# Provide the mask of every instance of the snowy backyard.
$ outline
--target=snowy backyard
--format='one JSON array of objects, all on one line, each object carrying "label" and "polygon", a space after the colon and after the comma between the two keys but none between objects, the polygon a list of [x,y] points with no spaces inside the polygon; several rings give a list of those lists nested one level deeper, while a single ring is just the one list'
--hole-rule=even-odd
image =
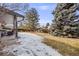
[{"label": "snowy backyard", "polygon": [[79,3],[0,3],[0,56],[79,56]]},{"label": "snowy backyard", "polygon": [[61,56],[61,54],[56,51],[56,50],[51,47],[46,45],[47,44],[42,43],[42,41],[44,38],[40,36],[30,33],[21,32],[17,34],[20,34],[18,35],[19,37],[18,42],[21,44],[16,45],[16,44],[8,46],[3,49],[3,51],[6,51],[7,53],[11,53],[16,56]]}]

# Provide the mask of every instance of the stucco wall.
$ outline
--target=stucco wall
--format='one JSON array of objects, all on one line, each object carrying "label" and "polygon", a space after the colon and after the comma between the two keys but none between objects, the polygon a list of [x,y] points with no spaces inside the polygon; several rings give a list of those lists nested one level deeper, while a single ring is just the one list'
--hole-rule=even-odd
[{"label": "stucco wall", "polygon": [[2,16],[2,20],[7,24],[5,26],[9,28],[13,28],[13,16],[8,14],[5,14]]},{"label": "stucco wall", "polygon": [[[13,28],[13,24],[14,16],[12,15],[6,14],[1,17],[3,21],[5,21],[7,27]],[[17,21],[23,20],[22,19],[22,17],[17,17]]]},{"label": "stucco wall", "polygon": [[13,16],[8,14],[6,14],[3,16],[3,20],[8,24],[13,24]]}]

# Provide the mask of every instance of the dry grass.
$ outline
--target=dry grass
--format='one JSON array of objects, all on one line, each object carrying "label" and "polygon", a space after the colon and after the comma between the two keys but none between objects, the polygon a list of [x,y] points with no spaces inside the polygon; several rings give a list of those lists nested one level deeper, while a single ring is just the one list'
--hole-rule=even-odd
[{"label": "dry grass", "polygon": [[69,56],[79,56],[79,39],[71,38],[65,38],[52,36],[48,34],[44,33],[35,33],[37,34],[44,37],[45,39],[44,38],[43,43],[47,44],[47,45],[51,46],[56,49],[58,49],[56,50],[62,54],[62,55]]}]

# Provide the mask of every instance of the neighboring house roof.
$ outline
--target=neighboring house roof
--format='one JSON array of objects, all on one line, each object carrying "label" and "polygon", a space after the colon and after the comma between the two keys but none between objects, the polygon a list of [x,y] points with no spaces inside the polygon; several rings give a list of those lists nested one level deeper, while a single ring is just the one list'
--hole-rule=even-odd
[{"label": "neighboring house roof", "polygon": [[0,7],[0,11],[2,12],[6,11],[4,12],[7,13],[11,15],[13,15],[19,17],[23,17],[24,19],[24,16],[16,12],[15,12],[12,10],[6,8]]}]

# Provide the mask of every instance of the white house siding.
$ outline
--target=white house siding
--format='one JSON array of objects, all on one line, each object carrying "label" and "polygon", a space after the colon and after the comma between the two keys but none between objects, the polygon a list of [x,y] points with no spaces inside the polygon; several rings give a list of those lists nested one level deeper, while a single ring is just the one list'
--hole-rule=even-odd
[{"label": "white house siding", "polygon": [[13,15],[5,14],[4,16],[3,14],[2,20],[4,20],[6,24],[5,26],[9,28],[13,28],[13,18],[14,20]]},{"label": "white house siding", "polygon": [[[6,27],[13,28],[13,24],[14,16],[13,15],[5,14],[4,16],[3,14],[2,20],[4,20],[6,24]],[[17,17],[17,21],[23,20],[22,19],[22,17]],[[19,26],[19,23],[18,24]]]},{"label": "white house siding", "polygon": [[21,17],[17,17],[17,21],[21,21],[23,18]]},{"label": "white house siding", "polygon": [[3,20],[8,24],[13,24],[13,19],[14,19],[12,15],[6,14],[3,16]]},{"label": "white house siding", "polygon": [[23,20],[23,18],[21,17],[17,17],[18,25],[18,27],[22,24]]}]

